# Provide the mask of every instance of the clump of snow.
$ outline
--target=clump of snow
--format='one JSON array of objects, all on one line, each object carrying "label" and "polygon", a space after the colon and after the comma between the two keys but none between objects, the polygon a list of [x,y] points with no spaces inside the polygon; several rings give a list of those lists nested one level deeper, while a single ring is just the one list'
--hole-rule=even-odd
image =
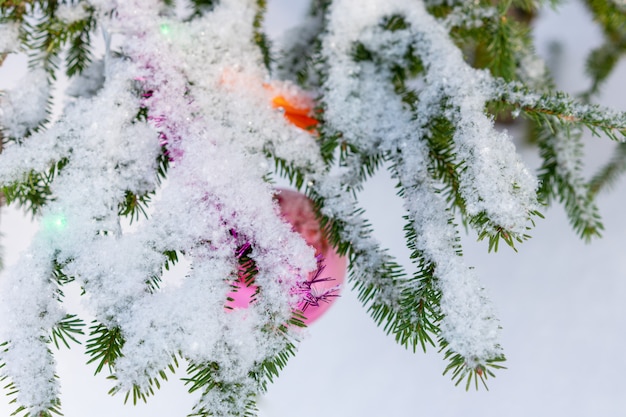
[{"label": "clump of snow", "polygon": [[71,24],[75,22],[87,19],[89,17],[89,13],[84,2],[74,4],[59,4],[55,14],[57,18],[67,24]]},{"label": "clump of snow", "polygon": [[44,69],[36,69],[27,72],[23,78],[19,81],[19,87],[14,88],[0,93],[0,129],[2,129],[5,136],[17,138],[22,138],[28,131],[37,127],[47,119],[47,105],[50,95],[50,86],[47,80],[47,74]]},{"label": "clump of snow", "polygon": [[461,27],[469,29],[478,28],[483,25],[483,20],[497,18],[498,15],[496,7],[475,8],[471,7],[467,7],[464,5],[457,5],[443,18],[441,23],[449,30],[456,27]]},{"label": "clump of snow", "polygon": [[0,54],[9,53],[13,52],[18,48],[19,44],[19,35],[20,25],[15,22],[8,22],[4,23],[0,23]]},{"label": "clump of snow", "polygon": [[[55,379],[55,364],[45,342],[49,336],[48,329],[62,318],[64,314],[56,299],[56,287],[49,280],[47,260],[53,250],[49,246],[40,244],[33,247],[24,256],[28,262],[22,262],[11,266],[0,274],[0,314],[2,318],[2,326],[0,326],[0,340],[8,342],[7,351],[0,350],[0,363],[4,363],[3,373],[10,375],[11,381],[19,387],[27,388],[18,393],[17,400],[22,404],[29,404],[35,412],[46,410],[58,393],[58,383]],[[9,281],[8,276],[14,277]]]},{"label": "clump of snow", "polygon": [[105,81],[105,75],[104,60],[100,59],[93,62],[78,76],[72,79],[66,91],[66,94],[73,97],[90,97],[96,94],[102,87]]}]

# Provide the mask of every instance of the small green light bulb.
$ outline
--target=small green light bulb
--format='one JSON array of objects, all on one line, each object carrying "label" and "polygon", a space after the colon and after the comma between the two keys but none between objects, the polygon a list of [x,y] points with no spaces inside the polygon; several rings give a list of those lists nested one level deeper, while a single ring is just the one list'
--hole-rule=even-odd
[{"label": "small green light bulb", "polygon": [[55,214],[47,217],[43,219],[43,224],[45,229],[59,232],[63,231],[66,227],[67,221],[64,215],[60,214]]},{"label": "small green light bulb", "polygon": [[164,23],[160,25],[160,31],[163,35],[168,36],[171,32],[171,28],[169,24]]}]

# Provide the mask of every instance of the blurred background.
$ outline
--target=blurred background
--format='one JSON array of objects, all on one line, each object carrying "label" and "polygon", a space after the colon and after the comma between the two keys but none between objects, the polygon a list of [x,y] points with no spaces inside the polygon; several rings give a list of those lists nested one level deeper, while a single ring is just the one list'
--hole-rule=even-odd
[{"label": "blurred background", "polygon": [[[466,391],[441,374],[446,364],[435,350],[414,353],[403,349],[375,325],[348,287],[329,312],[310,327],[299,351],[259,403],[261,417],[312,417],[449,416],[516,417],[527,416],[610,417],[626,416],[626,281],[626,180],[598,198],[605,225],[604,237],[587,244],[581,241],[571,229],[560,205],[548,209],[531,234],[533,238],[518,247],[518,254],[506,247],[488,255],[486,242],[476,243],[474,233],[464,237],[466,263],[476,268],[499,313],[508,368],[489,381],[490,390]],[[70,351],[64,348],[56,353],[65,417],[164,417],[185,416],[196,399],[173,377],[147,404],[123,405],[123,396],[111,397],[106,394],[111,386],[102,374],[93,378],[94,367],[86,365],[79,346]],[[559,88],[574,94],[589,86],[584,77],[584,60],[591,49],[601,44],[601,33],[580,2],[569,0],[554,9],[543,9],[533,25],[539,54],[552,65]],[[360,197],[376,231],[377,238],[408,267],[408,251],[404,246],[401,202],[395,197],[393,183],[383,171],[372,179]],[[38,226],[13,207],[3,207],[0,218],[5,264],[14,263]],[[302,0],[268,0],[267,29],[274,39],[304,15],[307,4]],[[622,61],[602,91],[601,103],[622,111],[626,110],[626,65]],[[606,139],[588,136],[585,140],[588,157],[586,164],[590,173],[609,158],[613,144]],[[9,57],[0,71],[0,89],[13,85],[25,69],[25,58]],[[517,140],[519,152],[532,169],[538,167],[537,149]],[[0,398],[0,416],[9,416],[14,408],[2,394]]]}]

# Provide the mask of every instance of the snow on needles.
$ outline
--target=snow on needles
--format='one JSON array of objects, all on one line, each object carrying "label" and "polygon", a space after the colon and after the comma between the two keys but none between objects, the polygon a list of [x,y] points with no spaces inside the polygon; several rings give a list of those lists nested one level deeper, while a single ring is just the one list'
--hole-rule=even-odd
[{"label": "snow on needles", "polygon": [[69,24],[85,19],[89,17],[89,13],[86,8],[85,3],[80,3],[74,5],[60,4],[57,9],[55,14],[57,18]]},{"label": "snow on needles", "polygon": [[47,104],[50,94],[46,71],[43,69],[35,69],[26,73],[19,82],[19,87],[4,92],[0,92],[0,125],[5,136],[18,138],[22,137],[30,130],[35,128],[47,118]]},{"label": "snow on needles", "polygon": [[18,45],[19,37],[19,24],[11,22],[5,23],[0,23],[0,54],[8,53],[12,52],[17,49]]},{"label": "snow on needles", "polygon": [[[428,13],[422,3],[399,0],[370,1],[338,0],[330,5],[328,33],[325,38],[323,52],[329,75],[324,84],[325,121],[341,133],[343,138],[368,154],[387,153],[394,164],[395,173],[405,189],[405,206],[413,222],[417,237],[415,244],[426,260],[434,264],[439,287],[442,293],[441,308],[443,314],[442,335],[453,351],[462,355],[470,365],[474,366],[501,355],[497,340],[498,323],[473,271],[464,265],[458,254],[457,233],[436,182],[428,174],[428,152],[425,141],[432,134],[429,129],[434,118],[443,117],[452,122],[454,129],[453,140],[458,160],[463,161],[465,169],[461,170],[459,189],[469,216],[486,215],[489,220],[483,227],[492,233],[501,228],[516,235],[523,234],[526,229],[530,211],[537,210],[536,193],[536,180],[521,162],[509,137],[495,130],[491,119],[484,114],[485,103],[493,97],[493,81],[487,73],[476,70],[467,65],[446,32],[445,22],[439,22]],[[426,68],[416,106],[413,110],[394,93],[390,69],[376,63],[376,59],[355,59],[355,45],[385,56],[384,62],[394,62],[406,55],[409,45]],[[402,16],[407,26],[398,31],[384,30],[382,21],[393,16]]]},{"label": "snow on needles", "polygon": [[[441,336],[472,368],[500,356],[497,319],[473,271],[462,263],[456,231],[438,179],[433,178],[428,145],[434,119],[445,118],[453,128],[452,140],[457,160],[462,163],[458,191],[468,218],[486,218],[475,228],[517,236],[525,232],[529,214],[538,207],[535,198],[536,181],[521,163],[507,134],[497,132],[484,112],[485,103],[496,95],[495,83],[487,73],[469,68],[445,31],[453,22],[440,22],[428,14],[422,2],[399,0],[335,0],[329,7],[327,27],[322,39],[322,102],[326,124],[362,154],[347,158],[339,169],[330,173],[310,132],[291,126],[271,103],[272,90],[288,94],[294,85],[270,80],[253,33],[257,1],[251,0],[222,0],[210,11],[188,20],[163,11],[164,2],[156,0],[90,1],[103,29],[122,49],[95,63],[69,90],[74,99],[58,121],[40,130],[50,89],[44,70],[36,69],[26,75],[32,79],[0,97],[0,125],[12,140],[0,156],[0,184],[9,185],[23,180],[31,171],[45,172],[57,164],[63,165],[50,185],[51,199],[42,210],[40,231],[18,264],[2,272],[0,283],[0,342],[8,341],[7,350],[0,352],[8,376],[19,390],[18,398],[34,415],[54,404],[58,395],[53,356],[48,349],[50,331],[65,315],[52,274],[56,263],[85,290],[84,306],[104,327],[119,330],[125,341],[113,370],[118,390],[149,389],[154,377],[180,355],[198,367],[212,364],[211,377],[238,392],[216,389],[204,391],[195,411],[209,410],[216,415],[229,415],[265,385],[254,376],[262,373],[264,364],[286,349],[297,333],[290,328],[282,332],[296,302],[290,289],[316,267],[313,250],[279,215],[272,186],[266,180],[276,156],[305,173],[305,182],[327,202],[322,213],[345,221],[344,239],[361,254],[359,271],[382,270],[392,262],[361,226],[360,214],[346,189],[357,189],[363,179],[361,155],[386,158],[405,192],[405,204],[415,235],[414,248],[432,266],[441,298]],[[408,104],[394,91],[391,69],[372,59],[354,59],[355,45],[380,54],[386,63],[403,60],[410,46],[425,68],[415,103]],[[224,312],[225,299],[238,270],[236,250],[250,243],[256,267],[255,284],[262,288],[257,301],[244,311]],[[153,196],[150,216],[130,232],[120,226],[120,207],[127,197]],[[152,279],[160,277],[169,253],[184,255],[192,267],[178,286],[151,287]],[[377,300],[398,309],[407,279],[397,286],[381,281]],[[85,17],[80,6],[65,6],[60,18],[71,21]],[[395,31],[385,29],[380,23],[391,16],[402,16],[406,25]],[[160,167],[167,162],[167,179],[159,178]]]},{"label": "snow on needles", "polygon": [[[261,55],[252,41],[254,1],[224,1],[205,17],[185,23],[159,15],[159,0],[127,0],[117,3],[115,16],[105,24],[108,32],[121,39],[123,59],[106,57],[103,88],[78,95],[58,122],[19,143],[10,143],[0,157],[0,182],[6,185],[20,180],[31,170],[46,171],[51,164],[66,158],[67,162],[52,184],[52,201],[43,208],[41,229],[31,247],[15,267],[3,271],[0,301],[3,311],[0,339],[10,342],[0,359],[9,364],[6,372],[20,391],[18,400],[36,414],[54,402],[58,394],[53,360],[44,337],[63,316],[51,277],[54,262],[65,265],[64,270],[86,290],[85,308],[109,329],[118,328],[125,339],[121,356],[115,365],[116,389],[124,391],[137,386],[146,391],[155,375],[171,363],[173,356],[181,355],[196,364],[216,363],[220,370],[213,376],[218,380],[239,385],[243,399],[261,390],[260,382],[251,377],[251,371],[286,347],[287,339],[279,332],[261,331],[282,326],[290,317],[295,301],[289,290],[317,266],[312,248],[279,216],[271,185],[264,180],[271,166],[265,153],[268,149],[291,163],[316,171],[322,166],[317,147],[310,134],[287,124],[281,113],[272,107]],[[263,291],[257,302],[244,312],[226,313],[224,308],[230,280],[236,279],[236,248],[248,240],[254,247],[252,255],[260,272],[254,278]],[[118,208],[128,191],[139,196],[158,188],[157,168],[162,145],[171,164],[150,218],[139,223],[134,232],[122,232]],[[148,280],[161,274],[167,250],[185,254],[192,267],[180,286],[149,291]],[[32,124],[30,113],[10,113],[17,99],[3,103],[3,124],[19,139]],[[221,391],[204,395],[198,406],[226,416],[230,411]],[[31,96],[45,96],[46,81],[30,82]],[[41,108],[40,102],[26,106],[29,111]],[[28,363],[16,358],[33,358]]]}]

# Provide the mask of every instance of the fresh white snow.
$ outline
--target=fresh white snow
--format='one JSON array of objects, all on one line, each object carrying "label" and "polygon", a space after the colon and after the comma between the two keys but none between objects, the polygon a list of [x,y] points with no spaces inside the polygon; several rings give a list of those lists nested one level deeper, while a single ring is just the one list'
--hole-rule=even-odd
[{"label": "fresh white snow", "polygon": [[[406,352],[372,323],[353,293],[346,292],[326,316],[312,327],[299,352],[260,403],[262,416],[375,416],[386,415],[489,416],[566,415],[570,416],[617,415],[626,408],[621,377],[626,367],[620,360],[626,286],[620,248],[626,228],[621,210],[625,188],[623,184],[600,200],[607,230],[603,239],[586,246],[575,237],[558,206],[550,210],[517,254],[504,247],[499,254],[486,255],[486,245],[464,241],[466,262],[474,267],[491,296],[502,327],[501,341],[508,358],[508,370],[500,371],[490,383],[491,392],[467,393],[440,375],[444,363],[438,355]],[[206,322],[193,323],[180,307],[182,298],[208,316],[217,316],[227,286],[214,287],[227,270],[228,236],[215,236],[216,241],[224,238],[224,254],[197,253],[196,275],[208,278],[192,281],[189,276],[179,285],[150,298],[138,291],[143,276],[138,271],[162,262],[149,247],[158,239],[157,249],[192,241],[195,233],[202,234],[197,222],[181,225],[178,213],[191,210],[210,231],[229,209],[243,214],[236,221],[241,230],[257,234],[252,221],[262,217],[266,235],[255,235],[269,251],[258,262],[271,268],[280,252],[272,248],[272,238],[290,238],[294,255],[303,253],[302,242],[272,218],[271,199],[264,201],[264,211],[247,211],[246,195],[263,184],[252,182],[249,189],[232,190],[225,176],[246,176],[266,170],[261,159],[247,158],[249,149],[261,146],[254,136],[243,130],[236,143],[225,131],[225,143],[213,141],[208,149],[193,137],[203,135],[203,130],[186,132],[180,148],[190,158],[176,162],[155,213],[161,213],[119,242],[80,240],[65,241],[40,226],[29,249],[21,241],[30,225],[9,209],[2,209],[2,226],[7,263],[23,276],[36,274],[39,263],[15,264],[19,247],[42,258],[52,239],[72,257],[81,252],[85,258],[74,265],[80,275],[97,277],[104,270],[121,285],[105,285],[99,278],[85,284],[93,288],[87,309],[93,312],[115,309],[133,336],[128,343],[132,357],[156,350],[150,343],[163,343],[165,353],[174,346],[200,358],[208,353],[194,351],[201,345],[215,352],[216,338],[225,335],[249,346],[259,346],[247,326],[222,334],[219,329],[238,317],[230,316],[208,328]],[[105,396],[111,384],[91,376],[75,346],[74,356],[63,352],[57,357],[65,416],[170,416],[183,414],[197,398],[185,394],[174,377],[147,405],[120,407],[122,398]],[[84,122],[90,142],[72,148],[70,136],[62,147],[42,141],[39,156],[25,163],[40,166],[52,156],[70,152],[93,152],[113,137],[121,143],[111,143],[96,164],[71,167],[94,183],[105,182],[108,194],[115,195],[129,186],[144,191],[155,185],[150,172],[138,171],[131,177],[97,176],[111,169],[113,162],[149,168],[144,161],[157,151],[148,139],[156,134],[153,129],[120,124],[115,132],[103,131]],[[374,223],[377,238],[396,255],[406,259],[402,233],[402,202],[393,197],[393,181],[380,174],[366,188],[361,199]],[[250,112],[264,98],[262,88],[251,98],[231,91],[231,103],[213,102],[215,96],[197,97],[194,104],[204,109],[219,108],[206,116],[212,128],[220,129],[211,119],[223,117],[222,108],[228,109],[234,120],[240,117],[273,122],[253,132],[266,138],[290,128],[269,106],[258,115]],[[39,299],[20,300],[24,288],[3,289],[3,296],[12,302],[3,304],[1,317],[42,318],[33,314],[32,305],[47,309],[44,325],[59,315],[45,283],[25,280],[20,285],[35,285]],[[73,178],[59,178],[57,194],[68,196],[48,209],[52,216],[60,206],[67,218],[78,219],[66,226],[81,231],[93,227],[85,215],[67,216],[66,210],[87,204],[106,215],[106,200],[88,201],[77,190],[85,189]],[[138,365],[134,360],[120,362],[123,377],[132,382],[141,381],[141,367],[160,369],[170,358],[165,354]],[[50,372],[50,363],[35,335],[25,334],[20,339],[29,350],[28,364],[37,359],[43,372]],[[206,195],[196,190],[210,189],[213,195],[234,197],[236,204],[223,210],[202,206]],[[294,155],[296,148],[289,141],[305,144],[308,134],[292,129],[292,138],[274,138],[275,144],[286,155]],[[157,114],[166,114],[174,126],[179,115],[175,108],[159,109],[170,100],[164,87],[162,103],[155,97],[152,102]],[[609,145],[596,138],[584,138],[594,145],[591,164],[605,156]],[[209,92],[222,75],[212,71],[203,78],[196,74],[199,88]],[[620,106],[619,77],[616,73],[606,90],[613,105]],[[209,164],[211,170],[199,170],[193,181],[175,172],[177,168]],[[123,314],[119,290],[137,299],[134,309]],[[567,43],[567,30],[557,34],[565,40],[564,60],[575,58],[568,53],[581,45]],[[565,18],[574,23],[581,16],[580,6],[570,5]],[[518,145],[527,164],[536,165],[534,151]],[[183,321],[189,329],[205,328],[192,338],[174,325]],[[2,175],[12,175],[24,161],[2,166]],[[238,355],[245,363],[257,359],[253,350],[245,349]],[[103,249],[112,256],[92,265],[89,260]],[[112,84],[110,95],[124,94],[128,86]],[[193,293],[216,294],[204,305]],[[63,123],[78,123],[83,117],[76,102],[77,114]],[[274,0],[275,13],[292,2]],[[243,68],[243,80],[262,76]],[[122,106],[114,116],[122,120],[130,118]],[[539,22],[538,32],[554,24],[548,19]],[[305,151],[293,158],[312,164]],[[145,329],[145,316],[154,319],[154,328]],[[129,264],[131,258],[146,259],[141,266]],[[296,259],[298,267],[307,268],[308,259]],[[256,319],[253,310],[246,322],[252,327]],[[35,385],[35,375],[26,374],[21,376]],[[0,402],[0,411],[7,415],[10,407]],[[232,167],[243,164],[246,170],[232,172]],[[15,361],[15,373],[27,368]],[[175,140],[175,126],[170,128],[170,140]],[[562,86],[577,92],[578,84]],[[276,297],[280,298],[281,288],[276,285]],[[84,156],[92,163],[96,155]],[[543,42],[552,40],[544,33]]]}]

